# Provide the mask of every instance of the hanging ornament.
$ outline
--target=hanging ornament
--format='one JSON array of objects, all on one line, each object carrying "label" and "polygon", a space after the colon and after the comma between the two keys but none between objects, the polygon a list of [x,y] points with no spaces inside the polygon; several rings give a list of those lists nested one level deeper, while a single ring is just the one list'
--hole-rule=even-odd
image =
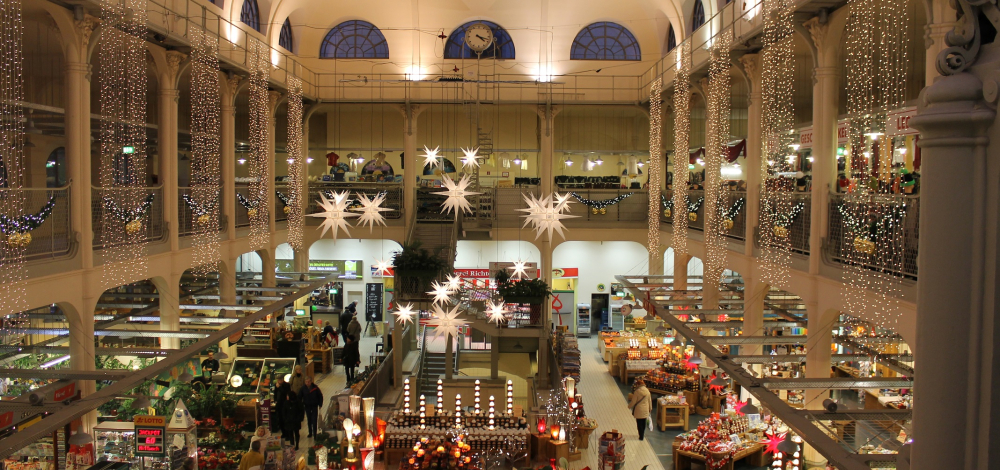
[{"label": "hanging ornament", "polygon": [[488,302],[486,312],[488,316],[488,321],[496,324],[499,326],[502,321],[507,321],[506,314],[508,312],[504,307],[503,302],[493,302],[492,300]]},{"label": "hanging ornament", "polygon": [[202,276],[218,270],[217,262],[221,257],[219,235],[219,209],[221,189],[221,176],[219,152],[221,137],[221,103],[218,91],[220,85],[218,55],[218,39],[197,27],[191,27],[190,34],[192,44],[191,59],[191,119],[190,194],[184,194],[184,199],[194,217],[193,252],[194,271]]},{"label": "hanging ornament", "polygon": [[467,190],[470,183],[469,175],[465,175],[457,183],[451,178],[446,176],[442,176],[442,182],[446,188],[446,191],[437,192],[431,193],[434,194],[448,196],[442,208],[442,213],[451,213],[453,209],[456,213],[460,210],[471,215],[472,211],[470,202],[466,198],[466,196],[483,194],[478,192],[472,192]]},{"label": "hanging ornament", "polygon": [[513,262],[513,266],[509,269],[513,269],[513,273],[511,275],[512,278],[521,279],[527,276],[526,270],[527,268],[527,262],[520,260]]},{"label": "hanging ornament", "polygon": [[461,275],[456,274],[452,275],[447,275],[446,285],[448,289],[451,293],[457,292],[461,290],[462,284],[462,280]]},{"label": "hanging ornament", "polygon": [[376,258],[375,275],[380,276],[389,276],[390,274],[391,260],[377,259]]},{"label": "hanging ornament", "polygon": [[450,291],[447,284],[442,284],[435,281],[431,283],[432,291],[426,293],[434,296],[433,302],[434,304],[445,303],[449,302],[452,291]]},{"label": "hanging ornament", "polygon": [[469,323],[459,318],[458,319],[460,306],[456,305],[450,310],[446,312],[438,305],[434,305],[431,319],[427,324],[435,329],[435,337],[441,336],[446,338],[450,336],[458,337],[460,329],[465,327]]},{"label": "hanging ornament", "polygon": [[553,201],[553,194],[540,199],[531,194],[523,196],[528,206],[526,209],[517,209],[520,211],[527,212],[526,219],[522,227],[531,224],[536,232],[536,240],[543,232],[547,232],[549,238],[551,241],[553,232],[558,233],[561,237],[565,238],[564,231],[565,227],[562,222],[563,219],[580,217],[561,213],[564,211],[558,204]]},{"label": "hanging ornament", "polygon": [[[649,143],[650,161],[649,175],[647,183],[648,192],[647,233],[647,250],[650,256],[650,262],[658,262],[662,256],[660,245],[660,223],[658,207],[662,196],[661,189],[663,175],[661,170],[663,157],[662,148],[662,98],[662,78],[657,78],[651,85],[649,94],[650,102],[649,114],[650,118]],[[630,157],[630,166],[630,177],[634,178],[641,174],[642,170],[633,165],[636,157]],[[637,166],[642,167],[641,162]]]},{"label": "hanging ornament", "polygon": [[273,178],[268,161],[271,157],[268,141],[268,135],[272,127],[269,103],[268,76],[271,68],[270,57],[270,48],[260,41],[252,41],[248,43],[249,65],[249,154],[249,171],[252,177],[248,187],[249,200],[253,201],[253,208],[247,208],[250,221],[250,248],[256,249],[265,247],[270,239],[270,225],[267,207],[268,196],[272,190]]},{"label": "hanging ornament", "polygon": [[408,304],[404,306],[398,306],[396,310],[392,313],[396,316],[396,321],[402,325],[404,325],[408,323],[412,323],[415,313],[412,304]]},{"label": "hanging ornament", "polygon": [[37,228],[43,224],[46,219],[50,216],[55,205],[55,197],[50,197],[47,203],[43,206],[39,212],[18,217],[9,217],[5,215],[0,215],[0,231],[8,236],[8,244],[15,246],[25,246],[31,242],[32,236],[28,232]]},{"label": "hanging ornament", "polygon": [[[304,179],[307,175],[306,165],[309,160],[307,156],[303,154],[303,103],[302,98],[303,90],[302,79],[291,75],[288,79],[288,92],[287,107],[288,135],[286,147],[290,161],[288,168],[288,196],[282,199],[284,213],[287,214],[287,242],[294,249],[304,249],[304,212],[303,203],[305,199],[303,195]],[[278,193],[279,199],[282,194]]]},{"label": "hanging ornament", "polygon": [[322,228],[321,239],[329,229],[332,233],[332,237],[336,242],[339,230],[343,230],[346,235],[350,237],[349,225],[346,219],[352,217],[357,217],[360,215],[346,211],[348,191],[341,192],[332,192],[332,199],[327,199],[325,194],[320,193],[321,199],[319,203],[323,211],[316,214],[309,214],[310,217],[324,218],[320,228]]},{"label": "hanging ornament", "polygon": [[424,149],[425,154],[421,156],[424,158],[423,167],[438,165],[439,159],[438,153],[440,149],[440,145],[431,151],[425,144]]},{"label": "hanging ornament", "polygon": [[461,149],[464,155],[461,160],[463,164],[463,169],[470,167],[475,168],[480,165],[477,154],[479,149],[478,147],[474,149],[471,148],[467,149],[463,148]]},{"label": "hanging ornament", "polygon": [[357,226],[369,225],[371,232],[376,224],[385,226],[385,217],[380,213],[393,210],[381,207],[386,197],[387,192],[381,192],[372,198],[370,198],[366,195],[361,193],[357,193],[362,208],[358,209],[351,209],[352,211],[361,212],[360,216],[358,220]]},{"label": "hanging ornament", "polygon": [[674,83],[673,101],[674,113],[674,148],[671,160],[673,171],[673,192],[672,199],[673,205],[666,209],[678,208],[678,213],[671,212],[669,217],[672,217],[672,240],[671,245],[674,250],[675,256],[687,255],[688,220],[686,215],[681,208],[688,202],[689,158],[689,153],[691,122],[691,52],[691,41],[685,41],[675,48],[676,71]]}]

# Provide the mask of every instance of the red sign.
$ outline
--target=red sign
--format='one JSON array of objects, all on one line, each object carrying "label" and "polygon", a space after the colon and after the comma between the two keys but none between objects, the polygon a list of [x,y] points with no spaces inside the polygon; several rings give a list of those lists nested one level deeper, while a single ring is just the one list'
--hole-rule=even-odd
[{"label": "red sign", "polygon": [[0,428],[5,428],[11,426],[13,423],[13,412],[9,411],[0,415]]},{"label": "red sign", "polygon": [[553,278],[575,278],[579,277],[579,268],[557,268],[553,270]]},{"label": "red sign", "polygon": [[800,149],[807,149],[813,147],[813,128],[809,127],[800,131],[800,135],[799,140]]},{"label": "red sign", "polygon": [[910,135],[920,134],[917,130],[910,127],[909,122],[912,117],[916,115],[917,109],[915,106],[898,109],[888,113],[886,131],[887,136]]},{"label": "red sign", "polygon": [[66,400],[73,397],[76,393],[75,382],[73,382],[54,391],[53,400],[59,402]]},{"label": "red sign", "polygon": [[459,275],[463,278],[492,278],[492,272],[488,269],[455,269],[454,273]]},{"label": "red sign", "polygon": [[847,144],[849,141],[850,121],[846,120],[838,121],[837,134],[838,135],[837,140],[838,144]]}]

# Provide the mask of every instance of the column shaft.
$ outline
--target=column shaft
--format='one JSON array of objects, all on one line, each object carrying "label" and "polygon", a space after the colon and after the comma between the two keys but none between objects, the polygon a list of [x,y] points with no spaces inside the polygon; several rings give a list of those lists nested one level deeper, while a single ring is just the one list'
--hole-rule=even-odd
[{"label": "column shaft", "polygon": [[66,159],[70,183],[70,209],[72,230],[78,235],[81,262],[84,269],[93,268],[93,245],[94,237],[91,213],[92,183],[90,128],[90,82],[88,78],[90,71],[90,65],[83,62],[68,62],[66,77],[67,92],[65,113],[66,145]]},{"label": "column shaft", "polygon": [[222,185],[222,213],[226,219],[226,227],[227,239],[236,240],[236,222],[235,147],[235,108],[233,104],[233,97],[223,94],[221,110],[221,163]]},{"label": "column shaft", "polygon": [[818,274],[823,257],[822,248],[822,240],[826,234],[829,221],[828,210],[830,189],[835,184],[837,163],[836,149],[837,145],[837,122],[839,93],[838,88],[839,79],[836,67],[816,67],[815,72],[816,79],[813,90],[813,148],[812,185],[810,231],[810,247],[809,270],[811,274]]},{"label": "column shaft", "polygon": [[675,254],[673,261],[674,261],[673,282],[673,291],[688,290],[688,264],[692,256],[688,254]]},{"label": "column shaft", "polygon": [[178,217],[178,125],[178,105],[179,91],[171,86],[160,88],[159,96],[160,116],[158,127],[159,151],[159,171],[160,179],[159,183],[163,189],[163,220],[169,229],[167,235],[171,252],[179,249],[178,232],[179,228]]}]

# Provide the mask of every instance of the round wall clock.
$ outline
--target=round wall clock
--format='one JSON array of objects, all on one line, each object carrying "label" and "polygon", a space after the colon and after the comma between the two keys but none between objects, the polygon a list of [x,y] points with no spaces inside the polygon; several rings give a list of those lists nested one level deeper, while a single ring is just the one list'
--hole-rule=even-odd
[{"label": "round wall clock", "polygon": [[491,28],[487,25],[483,23],[477,23],[467,27],[465,34],[465,43],[470,49],[478,53],[485,51],[493,42],[494,38]]}]

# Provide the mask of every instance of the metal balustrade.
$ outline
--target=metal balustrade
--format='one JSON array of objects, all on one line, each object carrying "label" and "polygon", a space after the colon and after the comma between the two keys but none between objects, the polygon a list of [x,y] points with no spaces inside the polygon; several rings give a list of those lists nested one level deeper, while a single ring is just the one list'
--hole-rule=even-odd
[{"label": "metal balustrade", "polygon": [[26,261],[55,258],[69,254],[71,250],[72,231],[70,217],[70,200],[69,185],[62,188],[51,188],[0,189],[0,199],[5,199],[13,197],[24,197],[24,214],[29,215],[36,215],[51,199],[54,203],[51,213],[39,227],[28,232],[31,236],[31,241],[26,247],[24,256]]},{"label": "metal balustrade", "polygon": [[[802,209],[794,219],[790,225],[786,227],[787,231],[787,236],[790,242],[790,250],[794,253],[807,256],[810,252],[810,247],[809,243],[811,218],[811,193],[790,193],[790,207],[797,207],[795,206],[802,203]],[[766,229],[773,231],[774,227],[764,227],[758,226],[755,230],[755,243],[758,247],[760,243],[760,231]],[[763,212],[765,208],[761,204],[759,220],[766,220]]]},{"label": "metal balustrade", "polygon": [[[236,218],[235,227],[250,227],[250,219],[247,208],[238,201],[240,200],[237,196],[236,211]],[[249,186],[245,184],[236,184],[236,194],[240,194],[247,199],[251,199]]]},{"label": "metal balustrade", "polygon": [[[386,224],[392,226],[403,225],[403,193],[402,184],[396,183],[332,183],[310,182],[307,201],[306,214],[318,213],[322,210],[319,204],[321,192],[329,198],[332,192],[338,192],[347,191],[351,193],[349,197],[353,201],[357,201],[357,194],[363,194],[372,199],[380,193],[385,193],[385,199],[381,207],[391,209],[381,213],[386,219]],[[321,222],[319,218],[311,217],[306,217],[306,224],[318,226]]]},{"label": "metal balustrade", "polygon": [[[104,211],[105,198],[115,201],[120,208],[127,211],[132,211],[139,207],[148,195],[152,194],[153,198],[148,212],[141,218],[143,235],[141,240],[145,242],[163,240],[166,236],[163,214],[163,186],[156,187],[124,188],[107,188],[93,187],[91,203],[94,236],[93,245],[94,249],[103,249],[110,241],[105,241],[103,235],[106,222]],[[120,221],[115,225],[124,225]]]},{"label": "metal balustrade", "polygon": [[[870,197],[869,205],[896,205],[904,201],[907,207],[902,221],[903,227],[902,249],[894,256],[872,256],[864,266],[869,269],[900,275],[913,279],[917,279],[917,260],[919,240],[919,227],[920,197],[916,195],[880,195]],[[853,240],[848,240],[852,235],[845,230],[843,217],[838,208],[849,196],[842,194],[831,194],[828,210],[829,223],[824,246],[825,253],[828,259],[839,264],[849,264],[843,253],[844,248],[853,246]],[[859,203],[851,201],[849,203]]]},{"label": "metal balustrade", "polygon": [[524,218],[520,217],[526,213],[518,210],[528,208],[523,196],[532,195],[540,197],[540,188],[536,186],[530,186],[521,188],[491,188],[487,190],[493,192],[494,226],[500,228],[520,228],[524,223]]},{"label": "metal balustrade", "polygon": [[606,206],[603,213],[598,209],[591,208],[571,196],[568,214],[578,216],[578,218],[563,219],[564,225],[569,228],[637,228],[646,227],[648,223],[648,194],[647,190],[601,189],[583,189],[572,192],[582,198],[596,202],[606,201],[624,195],[630,195],[616,204]]}]

